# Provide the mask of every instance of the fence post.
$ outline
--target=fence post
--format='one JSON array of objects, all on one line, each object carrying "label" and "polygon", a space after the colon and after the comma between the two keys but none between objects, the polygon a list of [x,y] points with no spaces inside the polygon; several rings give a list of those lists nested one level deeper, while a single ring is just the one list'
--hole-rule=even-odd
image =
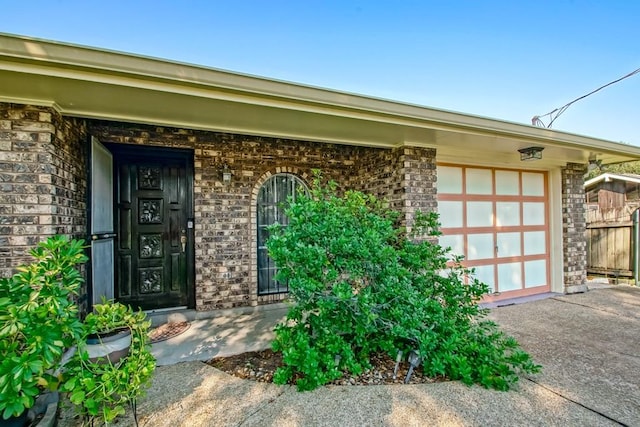
[{"label": "fence post", "polygon": [[633,274],[634,279],[634,283],[637,287],[639,285],[640,275],[640,233],[640,207],[633,212],[632,216],[633,230],[632,244]]}]

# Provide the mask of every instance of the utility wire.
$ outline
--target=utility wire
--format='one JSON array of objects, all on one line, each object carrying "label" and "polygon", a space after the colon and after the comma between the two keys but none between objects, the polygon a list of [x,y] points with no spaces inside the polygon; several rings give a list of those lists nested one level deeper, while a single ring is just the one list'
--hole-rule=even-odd
[{"label": "utility wire", "polygon": [[[532,125],[541,127],[545,127],[550,128],[555,120],[569,108],[572,104],[593,94],[607,87],[623,80],[636,74],[640,73],[640,68],[639,68],[626,75],[604,85],[586,94],[575,99],[561,107],[557,108],[550,112],[546,114],[539,116],[534,116],[532,119]],[[545,117],[549,116],[550,120],[549,124],[545,125],[541,118]]]}]

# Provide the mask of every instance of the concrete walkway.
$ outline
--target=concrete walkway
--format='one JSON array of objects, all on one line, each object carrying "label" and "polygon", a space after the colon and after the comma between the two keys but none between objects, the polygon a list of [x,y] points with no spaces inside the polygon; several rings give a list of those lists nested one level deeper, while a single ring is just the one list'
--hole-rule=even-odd
[{"label": "concrete walkway", "polygon": [[[248,309],[228,310],[205,313],[210,317],[191,320],[189,329],[178,336],[152,345],[152,352],[156,358],[158,365],[167,365],[189,361],[205,361],[218,356],[226,356],[270,348],[270,344],[274,337],[273,328],[276,324],[285,318],[288,308],[283,304],[272,306],[267,306],[256,309]],[[184,319],[195,316],[193,314],[184,315]],[[184,320],[180,316],[177,320]]]},{"label": "concrete walkway", "polygon": [[[593,290],[584,294],[555,296],[542,300],[492,309],[490,317],[516,338],[543,368],[543,373],[531,378],[522,378],[518,389],[510,392],[499,392],[453,382],[423,385],[373,386],[327,386],[311,392],[299,393],[292,387],[240,380],[199,362],[178,363],[159,367],[148,395],[139,404],[141,426],[476,426],[640,426],[640,288],[619,285],[608,289]],[[285,314],[283,309],[232,318],[223,316],[194,322],[189,332],[153,347],[160,362],[201,359],[224,354],[228,350],[266,348],[271,337],[270,327]],[[171,357],[172,350],[179,356]]]}]

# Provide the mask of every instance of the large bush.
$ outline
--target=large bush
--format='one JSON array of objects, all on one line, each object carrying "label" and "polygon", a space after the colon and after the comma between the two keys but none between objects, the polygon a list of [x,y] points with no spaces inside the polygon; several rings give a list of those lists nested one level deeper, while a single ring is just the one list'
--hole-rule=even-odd
[{"label": "large bush", "polygon": [[338,378],[345,372],[358,374],[370,366],[369,357],[374,352],[384,351],[394,358],[398,351],[416,350],[421,358],[424,374],[434,377],[443,376],[469,384],[475,383],[505,391],[517,381],[519,372],[535,373],[540,369],[514,340],[499,330],[496,324],[483,318],[487,313],[476,304],[489,287],[473,279],[466,269],[444,249],[432,242],[438,227],[436,214],[417,215],[414,231],[426,238],[419,239],[417,234],[407,236],[404,229],[396,225],[398,215],[373,196],[350,190],[341,197],[337,195],[335,182],[323,186],[318,175],[309,194],[301,194],[287,207],[288,227],[273,225],[267,247],[279,270],[277,280],[288,282],[292,304],[285,321],[277,326],[273,349],[282,352],[284,365],[276,373],[273,380],[278,383],[295,382],[300,390],[309,390]]}]

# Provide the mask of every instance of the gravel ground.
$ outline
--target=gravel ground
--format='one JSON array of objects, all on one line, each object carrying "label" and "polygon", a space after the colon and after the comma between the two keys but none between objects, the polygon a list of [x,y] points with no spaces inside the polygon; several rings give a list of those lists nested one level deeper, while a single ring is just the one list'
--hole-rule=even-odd
[{"label": "gravel ground", "polygon": [[[236,377],[261,382],[272,382],[274,371],[282,365],[282,358],[280,353],[274,353],[271,349],[257,352],[248,352],[237,355],[225,357],[217,357],[207,362],[211,366]],[[349,375],[334,381],[332,385],[352,386],[404,384],[409,370],[409,365],[404,359],[398,363],[396,372],[396,361],[383,353],[371,354],[370,361],[373,366],[359,375]],[[444,378],[432,378],[422,375],[421,369],[419,368],[412,370],[412,374],[409,378],[408,384],[424,384],[444,381]]]}]

